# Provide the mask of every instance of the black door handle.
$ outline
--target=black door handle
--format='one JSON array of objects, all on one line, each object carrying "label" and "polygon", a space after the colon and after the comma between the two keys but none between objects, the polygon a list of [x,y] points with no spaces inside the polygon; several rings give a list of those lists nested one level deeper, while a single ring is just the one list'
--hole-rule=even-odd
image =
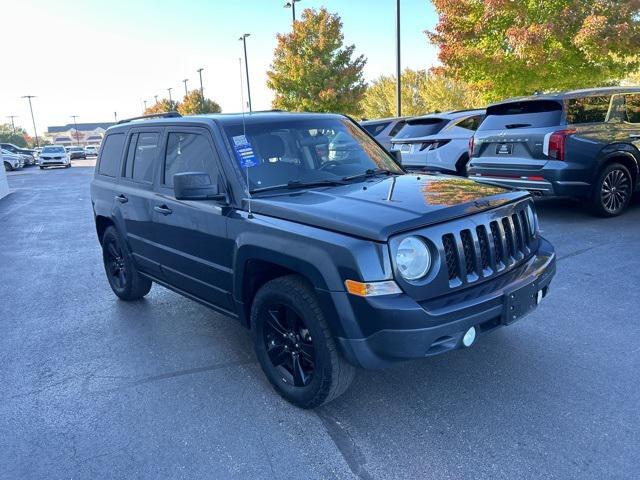
[{"label": "black door handle", "polygon": [[172,213],[172,210],[165,205],[161,205],[159,206],[155,206],[154,209],[155,211],[160,213],[164,215],[168,215]]},{"label": "black door handle", "polygon": [[128,198],[125,195],[121,194],[115,197],[115,199],[119,202],[123,204],[128,202]]}]

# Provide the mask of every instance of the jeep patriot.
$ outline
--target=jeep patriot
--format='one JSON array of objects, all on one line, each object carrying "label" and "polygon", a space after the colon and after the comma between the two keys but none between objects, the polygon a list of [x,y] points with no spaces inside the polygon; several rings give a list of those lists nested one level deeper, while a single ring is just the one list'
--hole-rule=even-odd
[{"label": "jeep patriot", "polygon": [[546,295],[556,267],[553,247],[540,235],[534,204],[528,193],[456,177],[431,174],[406,174],[393,156],[352,120],[342,115],[270,112],[182,117],[175,112],[123,121],[107,130],[91,185],[92,204],[108,282],[118,298],[129,301],[144,298],[154,282],[233,318],[250,329],[258,361],[271,384],[285,399],[302,408],[312,408],[334,399],[348,388],[357,367],[377,368],[403,360],[421,358],[471,346],[485,334],[516,321],[534,309]]}]

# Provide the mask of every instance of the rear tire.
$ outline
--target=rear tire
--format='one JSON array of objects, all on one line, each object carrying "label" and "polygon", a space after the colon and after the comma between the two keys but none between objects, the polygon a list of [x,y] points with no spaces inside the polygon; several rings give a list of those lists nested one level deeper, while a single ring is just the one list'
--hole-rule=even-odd
[{"label": "rear tire", "polygon": [[13,168],[11,164],[7,162],[4,162],[4,165],[5,171],[13,171]]},{"label": "rear tire", "polygon": [[468,164],[470,160],[468,154],[463,154],[458,160],[456,163],[456,171],[459,176],[468,177]]},{"label": "rear tire", "polygon": [[624,165],[618,163],[614,163],[606,166],[600,174],[594,186],[591,201],[591,208],[593,213],[598,216],[605,217],[612,217],[620,215],[627,207],[631,200],[633,192],[633,182],[632,177],[629,171]]},{"label": "rear tire", "polygon": [[111,226],[106,228],[102,239],[103,261],[106,275],[113,292],[121,299],[127,301],[137,300],[142,298],[151,291],[152,283],[148,278],[142,276],[136,269],[132,259],[128,252],[122,239],[115,227]]},{"label": "rear tire", "polygon": [[266,376],[276,391],[285,399],[298,407],[307,409],[316,407],[333,400],[346,391],[355,376],[355,368],[344,360],[338,352],[314,291],[302,277],[295,275],[289,275],[269,281],[258,291],[253,302],[251,313],[251,325],[256,355]]}]

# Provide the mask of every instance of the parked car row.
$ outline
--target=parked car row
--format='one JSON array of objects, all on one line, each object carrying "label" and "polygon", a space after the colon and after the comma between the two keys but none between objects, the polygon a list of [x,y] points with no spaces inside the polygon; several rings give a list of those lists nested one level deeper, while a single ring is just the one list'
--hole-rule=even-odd
[{"label": "parked car row", "polygon": [[601,216],[616,216],[623,212],[640,186],[640,87],[608,87],[538,95],[507,100],[490,105],[486,110],[454,111],[411,118],[391,119],[363,122],[362,126],[382,144],[392,151],[399,152],[402,165],[408,169],[433,170],[470,177],[476,181],[529,191],[536,195],[576,197],[588,201],[594,213]]}]

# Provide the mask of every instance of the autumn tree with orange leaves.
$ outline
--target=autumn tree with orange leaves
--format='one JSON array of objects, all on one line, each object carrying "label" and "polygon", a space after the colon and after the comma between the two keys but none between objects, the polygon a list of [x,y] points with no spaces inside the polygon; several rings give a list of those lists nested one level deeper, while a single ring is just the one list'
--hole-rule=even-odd
[{"label": "autumn tree with orange leaves", "polygon": [[487,102],[511,96],[531,94],[535,92],[607,85],[618,82],[640,67],[640,0],[432,0],[439,15],[439,21],[434,30],[427,33],[428,38],[439,47],[440,70],[447,76],[465,81],[480,91]]},{"label": "autumn tree with orange leaves", "polygon": [[324,7],[319,10],[305,9],[300,20],[295,22],[291,33],[277,35],[277,45],[266,85],[276,93],[272,104],[274,108],[293,111],[334,112],[356,115],[361,112],[361,103],[366,87],[363,77],[363,70],[367,60],[361,55],[354,58],[355,45],[345,46],[340,16],[328,12]]}]

